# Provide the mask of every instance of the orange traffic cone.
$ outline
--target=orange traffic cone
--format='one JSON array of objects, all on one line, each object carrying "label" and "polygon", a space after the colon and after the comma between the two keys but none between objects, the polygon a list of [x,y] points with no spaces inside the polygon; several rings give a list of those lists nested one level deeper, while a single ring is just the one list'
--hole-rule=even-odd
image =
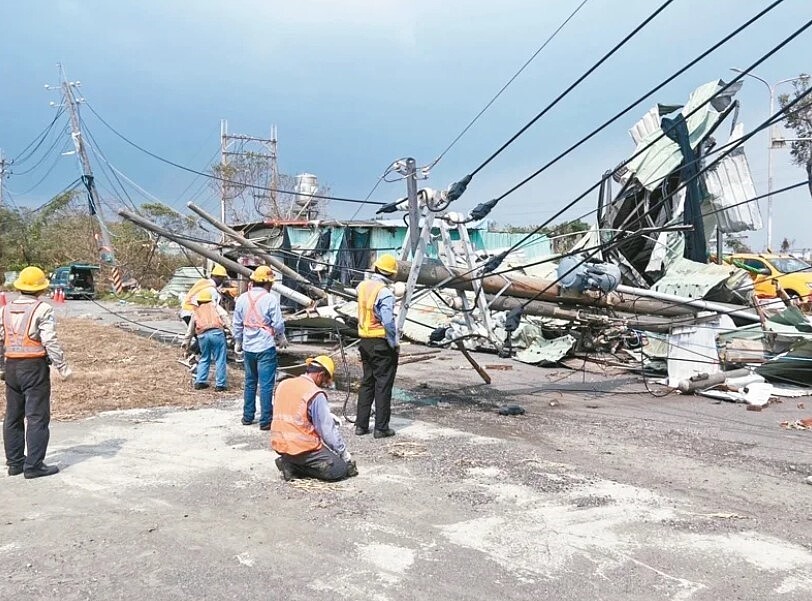
[{"label": "orange traffic cone", "polygon": [[55,303],[60,304],[64,302],[64,293],[62,289],[58,288],[55,292]]}]

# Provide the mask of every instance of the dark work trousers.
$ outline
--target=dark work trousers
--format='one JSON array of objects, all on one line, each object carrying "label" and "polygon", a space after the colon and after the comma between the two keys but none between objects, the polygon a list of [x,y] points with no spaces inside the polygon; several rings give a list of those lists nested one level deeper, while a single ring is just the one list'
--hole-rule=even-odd
[{"label": "dark work trousers", "polygon": [[[6,359],[6,411],[3,427],[4,445],[7,465],[23,466],[26,471],[39,467],[45,457],[49,440],[50,404],[50,369],[46,358],[28,358],[24,359]],[[27,419],[27,429],[23,421]],[[27,445],[27,456],[24,454]]]},{"label": "dark work trousers", "polygon": [[373,399],[375,404],[375,430],[385,430],[389,428],[392,390],[398,366],[398,352],[392,349],[384,338],[361,338],[359,345],[361,358],[363,366],[363,378],[358,392],[356,426],[368,429]]},{"label": "dark work trousers", "polygon": [[349,464],[331,450],[324,446],[316,451],[294,455],[283,454],[279,456],[285,464],[291,468],[295,475],[314,478],[327,481],[337,481],[347,477]]}]

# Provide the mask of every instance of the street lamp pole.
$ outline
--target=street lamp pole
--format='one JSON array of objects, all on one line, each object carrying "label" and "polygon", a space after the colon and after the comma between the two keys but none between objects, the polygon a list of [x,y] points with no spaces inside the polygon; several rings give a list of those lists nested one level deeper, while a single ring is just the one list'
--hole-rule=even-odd
[{"label": "street lamp pole", "polygon": [[[773,170],[772,159],[773,143],[775,139],[773,129],[777,125],[771,124],[767,130],[768,139],[767,144],[767,237],[766,246],[768,251],[772,252],[773,212],[773,201],[772,197],[773,183]],[[768,119],[773,117],[775,110],[775,91],[778,86],[785,83],[796,81],[803,78],[799,77],[785,79],[771,85],[767,81],[760,77],[751,73],[746,72],[738,68],[731,68],[732,71],[748,76],[757,80],[764,84],[767,88],[769,92],[769,110]]]}]

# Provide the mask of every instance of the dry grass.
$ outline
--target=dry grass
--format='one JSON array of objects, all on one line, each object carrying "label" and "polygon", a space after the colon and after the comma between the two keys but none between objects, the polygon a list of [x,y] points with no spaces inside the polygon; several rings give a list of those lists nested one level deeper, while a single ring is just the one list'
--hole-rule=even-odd
[{"label": "dry grass", "polygon": [[[61,319],[58,324],[58,334],[73,373],[71,379],[63,382],[54,371],[52,375],[52,418],[61,420],[74,419],[105,411],[166,406],[196,407],[212,403],[223,397],[223,393],[215,393],[211,390],[199,391],[193,390],[188,369],[176,361],[180,356],[179,348],[166,345],[113,327],[82,319]],[[242,372],[229,367],[229,396],[239,395],[243,381]],[[209,381],[213,381],[213,370]]]}]

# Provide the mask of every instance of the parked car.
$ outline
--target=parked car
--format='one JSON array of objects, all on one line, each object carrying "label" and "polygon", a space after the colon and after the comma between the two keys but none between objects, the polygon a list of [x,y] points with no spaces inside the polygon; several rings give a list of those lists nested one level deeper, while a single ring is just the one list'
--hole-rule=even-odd
[{"label": "parked car", "polygon": [[73,263],[66,266],[62,266],[56,269],[51,276],[50,281],[50,289],[52,293],[57,289],[61,289],[64,293],[66,299],[75,298],[89,298],[91,299],[96,297],[96,273],[100,270],[98,265],[82,263]]},{"label": "parked car", "polygon": [[812,294],[812,265],[798,258],[786,255],[766,254],[735,254],[728,257],[727,261],[747,268],[753,278],[756,294],[762,297],[777,297],[776,282],[780,284],[781,288],[791,297],[798,297],[805,301],[809,301]]}]

